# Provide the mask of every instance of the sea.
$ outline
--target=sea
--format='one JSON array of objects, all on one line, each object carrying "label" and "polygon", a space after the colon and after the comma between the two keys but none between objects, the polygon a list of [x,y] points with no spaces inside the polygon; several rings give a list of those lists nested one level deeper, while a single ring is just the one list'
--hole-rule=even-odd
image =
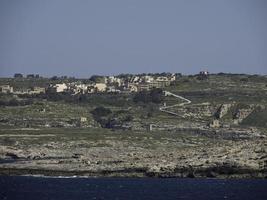
[{"label": "sea", "polygon": [[140,200],[146,199],[151,200],[163,199],[164,200],[173,199],[216,200],[224,199],[243,200],[267,200],[267,179],[232,179],[228,180],[222,179],[198,179],[158,178],[89,178],[67,177],[45,177],[23,176],[0,176],[0,200],[11,200],[15,199],[22,200],[83,200],[94,199],[129,200],[135,199]]}]

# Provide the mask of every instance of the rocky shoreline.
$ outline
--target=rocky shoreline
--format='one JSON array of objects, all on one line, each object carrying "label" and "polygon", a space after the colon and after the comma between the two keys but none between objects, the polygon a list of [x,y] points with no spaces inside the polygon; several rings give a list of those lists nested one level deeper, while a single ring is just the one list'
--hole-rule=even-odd
[{"label": "rocky shoreline", "polygon": [[17,168],[0,168],[0,175],[6,175],[10,176],[17,175],[25,175],[32,176],[36,175],[40,176],[57,177],[71,177],[69,176],[78,177],[118,177],[131,178],[136,177],[142,178],[146,177],[155,178],[208,178],[231,179],[267,179],[267,170],[260,170],[245,168],[239,168],[227,166],[216,166],[218,167],[192,169],[192,167],[175,169],[171,172],[172,171],[161,171],[153,172],[146,168],[129,168],[113,170],[101,170],[97,171],[83,170],[78,171],[72,170],[55,170],[51,169]]},{"label": "rocky shoreline", "polygon": [[242,137],[233,140],[227,137],[213,137],[209,135],[205,135],[192,133],[174,132],[163,133],[159,132],[148,133],[136,132],[130,132],[126,134],[124,132],[98,133],[79,132],[75,133],[69,132],[62,134],[46,130],[43,134],[39,131],[28,134],[5,134],[5,137],[0,138],[1,145],[0,148],[0,175],[30,175],[53,176],[104,177],[124,177],[193,178],[220,178],[224,179],[233,178],[267,178],[267,142],[266,137],[251,136],[245,139]]}]

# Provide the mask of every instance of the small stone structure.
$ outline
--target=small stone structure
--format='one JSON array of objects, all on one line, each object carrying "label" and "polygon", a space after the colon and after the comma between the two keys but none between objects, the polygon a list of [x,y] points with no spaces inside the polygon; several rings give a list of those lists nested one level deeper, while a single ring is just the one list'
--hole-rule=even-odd
[{"label": "small stone structure", "polygon": [[86,122],[87,122],[87,118],[85,117],[81,117],[80,120],[81,123]]},{"label": "small stone structure", "polygon": [[87,117],[80,117],[78,124],[78,126],[83,127],[87,127],[88,126],[88,122]]},{"label": "small stone structure", "polygon": [[220,125],[220,121],[218,119],[214,119],[209,125],[209,127],[214,128],[218,128],[222,125]]}]

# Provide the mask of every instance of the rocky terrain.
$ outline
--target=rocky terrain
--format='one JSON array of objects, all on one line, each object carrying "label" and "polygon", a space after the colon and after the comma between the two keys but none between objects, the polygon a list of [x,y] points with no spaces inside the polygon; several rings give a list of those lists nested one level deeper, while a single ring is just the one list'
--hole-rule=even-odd
[{"label": "rocky terrain", "polygon": [[97,138],[88,130],[83,130],[79,133],[74,132],[74,137],[69,130],[66,134],[61,133],[57,133],[57,130],[47,130],[48,133],[38,130],[23,130],[18,134],[1,134],[0,163],[0,174],[22,174],[60,176],[111,176],[134,177],[192,177],[245,178],[266,178],[267,174],[267,141],[265,135],[259,135],[244,139],[238,136],[234,139],[223,139],[221,133],[217,133],[218,137],[188,133],[176,132],[160,133],[151,133],[143,134],[139,132],[130,132],[125,135],[121,132],[109,132],[97,136]]}]

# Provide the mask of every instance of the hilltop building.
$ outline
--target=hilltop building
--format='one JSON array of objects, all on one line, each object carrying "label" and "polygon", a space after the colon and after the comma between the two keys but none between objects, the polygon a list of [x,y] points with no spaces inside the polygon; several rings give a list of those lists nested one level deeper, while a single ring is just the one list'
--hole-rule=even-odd
[{"label": "hilltop building", "polygon": [[4,85],[0,86],[0,93],[13,93],[13,87],[9,85]]},{"label": "hilltop building", "polygon": [[33,94],[41,94],[41,93],[45,94],[46,92],[46,88],[44,87],[33,87],[33,89],[28,93]]},{"label": "hilltop building", "polygon": [[104,83],[96,83],[94,87],[95,87],[96,92],[105,92],[107,87],[108,86]]}]

